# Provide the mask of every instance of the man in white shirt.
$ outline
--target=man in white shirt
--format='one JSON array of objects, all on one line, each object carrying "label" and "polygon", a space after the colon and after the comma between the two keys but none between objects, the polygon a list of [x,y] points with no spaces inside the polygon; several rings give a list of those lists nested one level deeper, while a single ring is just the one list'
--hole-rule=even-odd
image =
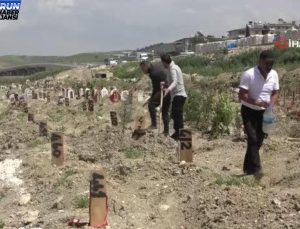
[{"label": "man in white shirt", "polygon": [[172,108],[171,115],[172,113],[172,118],[174,122],[174,128],[175,132],[174,133],[171,137],[175,140],[179,140],[179,133],[180,129],[184,128],[183,117],[183,109],[187,96],[185,89],[182,71],[181,70],[179,66],[174,63],[171,58],[168,54],[165,54],[161,56],[161,61],[164,66],[168,71],[167,80],[169,84],[169,86],[164,92],[165,96],[167,96],[171,93]]},{"label": "man in white shirt", "polygon": [[278,96],[279,90],[279,81],[277,72],[272,69],[274,62],[274,57],[271,50],[261,51],[258,66],[250,69],[244,73],[241,79],[240,84],[239,98],[242,104],[241,112],[244,125],[248,137],[247,142],[247,149],[245,157],[243,170],[245,174],[258,176],[262,176],[262,169],[260,159],[259,151],[262,145],[265,135],[262,130],[263,115],[266,108],[273,107],[275,106]]}]

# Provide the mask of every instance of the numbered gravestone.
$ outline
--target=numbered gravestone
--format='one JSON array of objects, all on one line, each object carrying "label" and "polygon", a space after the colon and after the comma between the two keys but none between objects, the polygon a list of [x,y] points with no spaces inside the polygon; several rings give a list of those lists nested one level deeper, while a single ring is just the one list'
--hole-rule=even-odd
[{"label": "numbered gravestone", "polygon": [[34,122],[34,114],[32,113],[28,113],[28,122]]},{"label": "numbered gravestone", "polygon": [[65,98],[65,106],[69,107],[70,105],[70,99],[69,98]]},{"label": "numbered gravestone", "polygon": [[88,111],[90,112],[94,112],[94,102],[91,98],[88,102]]},{"label": "numbered gravestone", "polygon": [[135,129],[132,135],[132,138],[136,140],[140,139],[142,136],[146,135],[145,124],[145,117],[143,116],[139,116],[136,120],[135,125]]},{"label": "numbered gravestone", "polygon": [[87,111],[87,101],[86,100],[82,102],[82,105],[83,111]]},{"label": "numbered gravestone", "polygon": [[192,140],[192,134],[191,130],[184,129],[180,129],[179,142],[179,159],[180,161],[193,162],[193,157]]},{"label": "numbered gravestone", "polygon": [[113,111],[111,113],[110,111],[111,122],[112,126],[118,126],[118,122],[117,113]]},{"label": "numbered gravestone", "polygon": [[51,144],[52,160],[52,164],[56,165],[57,166],[62,166],[64,163],[64,138],[63,134],[59,133],[52,133],[51,138]]},{"label": "numbered gravestone", "polygon": [[47,137],[48,135],[48,133],[47,122],[43,122],[43,121],[39,123],[39,134],[40,136],[44,136]]},{"label": "numbered gravestone", "polygon": [[106,185],[105,179],[104,175],[102,171],[98,171],[100,172],[93,172],[91,177],[90,184],[90,196],[89,217],[89,226],[97,228],[101,228],[106,226],[107,224],[108,206],[107,202]]},{"label": "numbered gravestone", "polygon": [[35,91],[33,92],[32,93],[32,99],[37,100],[38,99],[38,95]]}]

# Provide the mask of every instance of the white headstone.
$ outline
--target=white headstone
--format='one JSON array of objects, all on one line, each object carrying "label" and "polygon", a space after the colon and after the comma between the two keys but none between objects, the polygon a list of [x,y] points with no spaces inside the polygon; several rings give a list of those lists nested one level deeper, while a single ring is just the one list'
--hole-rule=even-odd
[{"label": "white headstone", "polygon": [[103,98],[108,96],[109,94],[108,90],[104,87],[101,91],[101,97]]},{"label": "white headstone", "polygon": [[127,101],[127,100],[129,96],[129,91],[125,90],[121,92],[121,100],[123,101]]}]

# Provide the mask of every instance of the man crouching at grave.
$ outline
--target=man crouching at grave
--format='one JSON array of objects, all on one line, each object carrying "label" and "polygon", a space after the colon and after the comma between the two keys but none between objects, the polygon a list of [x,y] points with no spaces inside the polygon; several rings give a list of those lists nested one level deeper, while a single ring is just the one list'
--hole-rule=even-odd
[{"label": "man crouching at grave", "polygon": [[258,66],[250,69],[243,74],[240,84],[239,98],[242,104],[241,111],[243,122],[247,136],[247,149],[244,161],[244,165],[243,169],[245,174],[249,175],[253,175],[259,178],[262,176],[262,169],[259,152],[265,137],[262,129],[263,121],[263,115],[266,109],[275,105],[278,97],[279,85],[278,75],[276,71],[272,69],[274,62],[273,51],[267,50],[262,52],[261,51]]},{"label": "man crouching at grave", "polygon": [[170,84],[168,88],[164,91],[165,96],[169,96],[169,94],[171,94],[172,106],[172,118],[174,122],[174,128],[175,132],[174,133],[171,137],[175,140],[179,140],[179,133],[180,129],[184,128],[183,117],[183,110],[185,102],[187,98],[187,93],[186,93],[184,84],[183,75],[181,70],[179,66],[174,63],[171,58],[169,54],[165,54],[161,56],[161,61],[164,66],[168,71],[168,79],[167,79]]},{"label": "man crouching at grave", "polygon": [[[162,65],[157,64],[153,64],[147,61],[142,61],[140,64],[142,71],[150,77],[152,84],[152,93],[150,99],[143,105],[145,106],[148,102],[148,107],[150,115],[151,121],[151,125],[148,129],[157,129],[156,108],[160,106],[161,90],[161,85],[167,85],[167,77]],[[171,97],[170,96],[166,96],[163,100],[162,112],[162,116],[164,127],[164,135],[167,136],[169,135],[169,109]]]}]

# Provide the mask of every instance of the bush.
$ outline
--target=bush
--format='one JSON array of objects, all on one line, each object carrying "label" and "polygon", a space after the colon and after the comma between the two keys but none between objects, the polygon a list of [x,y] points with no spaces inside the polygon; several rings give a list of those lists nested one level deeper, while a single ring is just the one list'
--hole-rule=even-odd
[{"label": "bush", "polygon": [[115,67],[114,66],[113,72],[114,76],[115,76],[122,79],[128,79],[137,78],[137,79],[141,78],[143,74],[138,63],[129,63],[125,64],[119,65]]},{"label": "bush", "polygon": [[204,132],[205,133],[209,133],[210,137],[216,138],[225,134],[230,134],[230,127],[232,126],[236,127],[235,123],[236,117],[238,113],[234,105],[231,101],[231,96],[226,92],[222,92],[219,94],[214,90],[206,90],[200,91],[191,91],[186,105],[185,113],[185,117],[188,122],[194,127]]}]

